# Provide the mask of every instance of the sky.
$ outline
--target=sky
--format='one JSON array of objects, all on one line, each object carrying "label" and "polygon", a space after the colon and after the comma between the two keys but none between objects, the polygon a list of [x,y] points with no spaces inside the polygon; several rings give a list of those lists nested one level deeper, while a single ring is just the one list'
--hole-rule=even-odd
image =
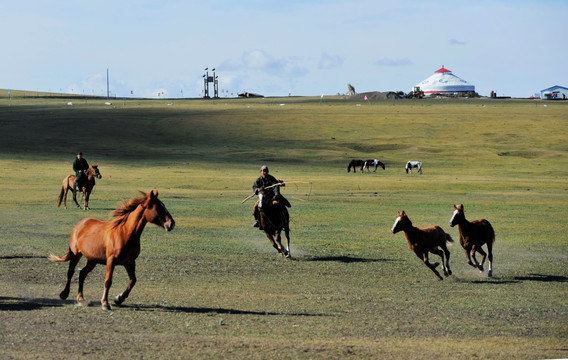
[{"label": "sky", "polygon": [[357,92],[382,91],[408,91],[443,66],[474,86],[479,95],[488,96],[493,89],[499,96],[530,97],[541,90],[555,85],[568,86],[568,1],[488,0],[465,1],[299,0],[174,0],[70,1],[20,0],[4,2],[0,15],[3,48],[0,58],[0,88],[94,95],[107,95],[107,68],[110,94],[119,97],[175,98],[203,96],[203,75],[214,68],[218,78],[220,97],[231,97],[245,91],[270,96],[313,96],[342,94],[348,92],[347,83],[352,84]]}]

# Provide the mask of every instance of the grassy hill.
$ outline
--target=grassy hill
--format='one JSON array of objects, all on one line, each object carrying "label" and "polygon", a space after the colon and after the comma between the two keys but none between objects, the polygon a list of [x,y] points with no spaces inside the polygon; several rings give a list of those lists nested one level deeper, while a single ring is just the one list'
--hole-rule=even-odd
[{"label": "grassy hill", "polygon": [[[5,329],[0,338],[8,358],[53,357],[83,354],[99,357],[197,358],[461,358],[465,357],[530,359],[567,357],[568,311],[567,305],[568,257],[565,216],[568,205],[568,142],[568,105],[563,102],[475,99],[358,102],[337,98],[286,98],[198,100],[118,100],[51,98],[0,98],[0,287],[0,320]],[[142,237],[142,251],[137,266],[138,282],[127,302],[108,313],[98,309],[105,271],[99,266],[86,278],[85,295],[93,307],[78,308],[57,298],[64,285],[66,265],[47,262],[48,253],[65,253],[73,225],[85,216],[107,219],[118,201],[157,187],[160,197],[177,221],[176,230],[167,234],[156,227],[148,227]],[[458,230],[447,225],[456,202],[465,204],[467,219],[488,218],[497,231],[493,279],[468,266],[458,241],[450,247],[453,275],[440,283],[410,250],[403,235],[389,233],[397,212],[404,209],[416,226],[440,225],[457,240]],[[292,201],[292,262],[278,257],[262,233],[252,228],[252,200],[242,206],[261,165],[266,163],[277,178],[307,182],[289,185],[281,191]],[[90,200],[91,212],[55,208],[62,178],[71,173],[71,161],[80,149],[90,163],[98,163],[102,175]],[[351,158],[379,159],[387,165],[376,173],[346,173]],[[407,160],[421,160],[424,165],[424,174],[405,174],[404,165]],[[127,283],[126,273],[118,268],[110,295],[116,295]],[[73,281],[70,300],[78,285]]]}]

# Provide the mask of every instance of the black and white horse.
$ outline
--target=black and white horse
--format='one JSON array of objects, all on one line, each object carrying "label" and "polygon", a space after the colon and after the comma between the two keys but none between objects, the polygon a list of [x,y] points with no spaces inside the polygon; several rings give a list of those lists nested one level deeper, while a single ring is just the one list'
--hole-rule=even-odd
[{"label": "black and white horse", "polygon": [[378,167],[379,166],[383,168],[383,170],[385,169],[385,165],[377,159],[368,160],[364,160],[352,159],[347,168],[347,170],[348,174],[351,170],[351,168],[353,168],[353,172],[356,173],[356,168],[360,169],[361,173],[365,173],[364,172],[365,167],[369,173],[370,172],[369,168],[372,164],[374,167],[374,171],[375,173]]},{"label": "black and white horse", "polygon": [[410,173],[412,173],[412,168],[417,168],[419,174],[422,174],[422,163],[419,161],[407,161],[405,169],[407,174]]},{"label": "black and white horse", "polygon": [[374,159],[372,160],[366,160],[363,166],[363,168],[366,168],[368,173],[369,172],[370,172],[369,168],[372,164],[374,167],[373,173],[374,172],[376,172],[378,167],[380,166],[384,171],[385,169],[385,164],[378,160],[379,159]]}]

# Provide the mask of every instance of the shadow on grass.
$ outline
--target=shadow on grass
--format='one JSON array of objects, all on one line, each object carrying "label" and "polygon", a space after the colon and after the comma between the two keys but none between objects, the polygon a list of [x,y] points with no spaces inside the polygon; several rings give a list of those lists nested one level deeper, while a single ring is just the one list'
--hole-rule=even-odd
[{"label": "shadow on grass", "polygon": [[223,314],[246,315],[271,316],[288,316],[311,317],[323,317],[332,316],[334,315],[321,313],[317,314],[305,313],[292,313],[261,311],[256,311],[232,309],[220,308],[198,307],[173,306],[155,305],[115,305],[115,308],[127,308],[139,311],[154,311],[177,312],[197,314]]},{"label": "shadow on grass", "polygon": [[529,274],[526,276],[520,276],[514,277],[515,280],[522,281],[528,281],[549,282],[568,282],[568,277],[557,275],[535,274]]},{"label": "shadow on grass", "polygon": [[0,256],[0,260],[23,259],[47,259],[47,256],[33,255],[9,255],[7,256]]},{"label": "shadow on grass", "polygon": [[75,301],[71,300],[50,299],[40,298],[31,298],[1,297],[0,295],[0,311],[30,311],[37,310],[45,308],[51,308],[60,307],[71,304],[75,304]]},{"label": "shadow on grass", "polygon": [[474,280],[469,280],[463,279],[453,276],[454,280],[457,282],[464,282],[474,284],[513,284],[520,283],[525,281],[548,282],[568,282],[568,277],[564,276],[557,275],[535,274],[529,274],[525,276],[516,276],[511,278],[505,277],[488,277],[484,279]]},{"label": "shadow on grass", "polygon": [[386,259],[372,259],[356,257],[346,256],[327,256],[325,257],[313,257],[306,259],[306,261],[319,262],[332,262],[353,263],[357,263],[378,262],[391,262],[396,260]]},{"label": "shadow on grass", "polygon": [[497,277],[490,277],[492,278],[486,277],[485,279],[475,280],[471,280],[463,279],[459,278],[454,275],[455,276],[452,276],[455,282],[461,283],[478,284],[516,284],[520,282],[519,280],[514,280]]}]

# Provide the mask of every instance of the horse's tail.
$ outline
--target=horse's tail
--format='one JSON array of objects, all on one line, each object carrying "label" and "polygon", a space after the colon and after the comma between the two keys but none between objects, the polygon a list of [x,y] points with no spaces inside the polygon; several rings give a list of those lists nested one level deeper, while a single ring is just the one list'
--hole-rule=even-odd
[{"label": "horse's tail", "polygon": [[492,246],[495,242],[495,239],[496,237],[494,229],[492,226],[489,221],[485,220],[488,225],[489,231],[489,239]]},{"label": "horse's tail", "polygon": [[62,186],[58,199],[57,203],[57,207],[59,208],[63,199],[65,190],[63,186]]},{"label": "horse's tail", "polygon": [[450,235],[451,234],[445,233],[445,238],[447,243],[454,243],[454,241]]},{"label": "horse's tail", "polygon": [[68,250],[67,253],[60,257],[52,254],[49,255],[48,259],[53,262],[65,262],[70,260],[70,256],[71,252],[72,251]]}]

